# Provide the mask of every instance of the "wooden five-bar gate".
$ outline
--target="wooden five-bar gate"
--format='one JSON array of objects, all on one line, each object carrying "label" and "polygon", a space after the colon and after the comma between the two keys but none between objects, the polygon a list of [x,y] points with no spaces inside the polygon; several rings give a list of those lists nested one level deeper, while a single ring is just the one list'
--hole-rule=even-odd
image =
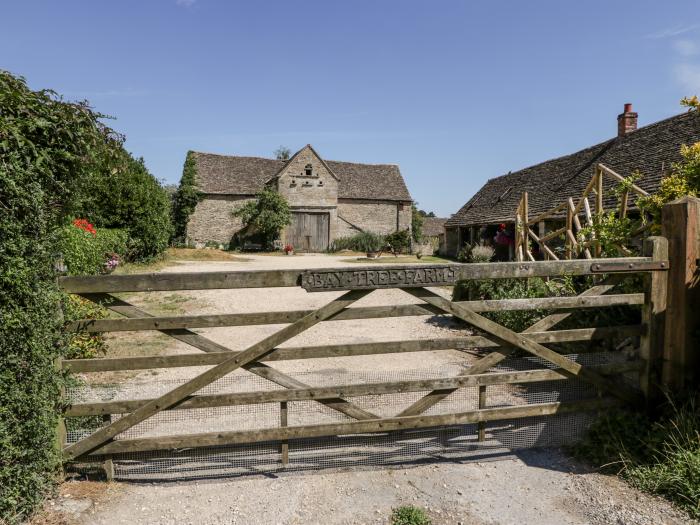
[{"label": "wooden five-bar gate", "polygon": [[[229,446],[250,443],[278,443],[282,465],[288,461],[288,444],[297,439],[383,433],[421,429],[477,425],[479,442],[486,439],[486,422],[596,410],[618,403],[642,403],[654,388],[663,322],[659,312],[665,310],[667,257],[666,239],[655,237],[645,241],[646,257],[483,264],[379,266],[336,269],[149,274],[59,278],[62,289],[103,305],[122,317],[79,321],[70,325],[71,330],[93,332],[152,330],[160,332],[195,348],[200,352],[172,355],[64,360],[62,366],[77,373],[197,366],[210,367],[170,390],[150,398],[71,403],[64,417],[104,416],[104,423],[89,434],[67,442],[63,432],[62,450],[65,461],[104,461],[108,474],[120,456],[135,453]],[[458,374],[439,378],[347,384],[315,387],[275,368],[275,361],[353,356],[449,349],[479,349],[479,357]],[[317,310],[155,317],[113,294],[120,292],[260,288],[260,294],[273,293],[268,288],[301,286],[309,292],[334,291],[344,292]],[[477,329],[477,334],[464,337],[279,348],[282,344],[317,324],[330,321],[429,315],[449,314]],[[125,438],[124,432],[165,411],[277,403],[280,423],[274,428],[235,427],[221,431]],[[575,297],[454,302],[429,288],[452,285],[459,280],[546,277],[593,276],[593,286]],[[574,380],[593,385],[597,394],[587,399],[494,406],[487,401],[487,385],[525,385],[540,382],[563,384]],[[636,352],[621,360],[597,366],[584,365],[546,345],[573,342],[626,339],[638,342]],[[556,330],[576,310],[606,308],[620,305],[636,305],[642,308],[641,324]],[[191,330],[196,328],[283,324],[287,326],[242,351],[235,351]],[[240,368],[276,385],[272,390],[201,393],[202,389]],[[288,425],[287,406],[296,401],[316,402],[344,416],[341,422]],[[351,400],[360,396],[381,396],[408,392],[421,393],[411,404],[390,416],[381,416]],[[519,334],[487,318],[481,313],[508,310],[553,310]],[[419,300],[417,304],[360,307],[351,305],[377,289],[397,288]],[[462,388],[478,391],[478,406],[468,410],[430,410]],[[622,274],[645,273],[644,293],[620,293],[614,289]],[[501,371],[495,368],[507,359],[524,354],[539,359],[543,365],[535,369]]]}]

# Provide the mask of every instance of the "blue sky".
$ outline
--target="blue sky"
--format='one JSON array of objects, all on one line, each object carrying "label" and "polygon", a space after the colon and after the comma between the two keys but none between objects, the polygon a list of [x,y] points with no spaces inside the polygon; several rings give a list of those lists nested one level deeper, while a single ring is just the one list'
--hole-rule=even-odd
[{"label": "blue sky", "polygon": [[166,0],[58,1],[4,0],[0,12],[0,67],[26,77],[32,88],[53,88],[71,99],[88,99],[97,110],[117,117],[110,125],[127,136],[127,146],[160,180],[178,182],[187,149],[267,157],[281,144],[295,150],[310,142],[325,159],[399,164],[411,192],[421,207],[445,216],[455,212],[487,179],[605,140],[616,133],[616,117],[625,102],[632,102],[642,125],[679,113],[678,99],[700,92],[700,18],[695,1],[482,1],[410,0],[282,1]]}]

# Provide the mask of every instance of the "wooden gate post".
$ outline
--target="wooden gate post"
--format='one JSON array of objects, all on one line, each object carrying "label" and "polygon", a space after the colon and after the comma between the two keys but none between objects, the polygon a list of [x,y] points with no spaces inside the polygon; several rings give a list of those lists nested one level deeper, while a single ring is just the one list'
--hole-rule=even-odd
[{"label": "wooden gate post", "polygon": [[663,384],[673,390],[678,390],[692,387],[700,377],[700,338],[698,334],[700,327],[700,274],[698,270],[698,258],[700,258],[700,199],[693,197],[683,197],[664,206],[662,212],[662,234],[669,240],[669,261],[667,321],[665,331],[662,378]]},{"label": "wooden gate post", "polygon": [[[667,284],[668,272],[662,271],[655,271],[645,276],[645,299],[642,314],[642,321],[645,327],[640,343],[640,358],[644,361],[644,365],[640,372],[640,388],[644,394],[648,408],[654,408],[661,397],[662,393],[660,389],[667,305]],[[666,261],[668,257],[668,242],[666,238],[655,236],[645,239],[643,249],[644,255],[650,257],[655,261]]]}]

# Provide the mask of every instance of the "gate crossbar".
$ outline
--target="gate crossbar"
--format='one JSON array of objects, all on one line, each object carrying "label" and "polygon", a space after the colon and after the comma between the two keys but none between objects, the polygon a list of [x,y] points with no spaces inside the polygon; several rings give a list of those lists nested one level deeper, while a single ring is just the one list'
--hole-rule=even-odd
[{"label": "gate crossbar", "polygon": [[136,410],[64,449],[64,458],[71,460],[95,450],[109,441],[116,435],[128,429],[183,400],[188,396],[233,371],[255,361],[273,350],[277,346],[333,315],[371,292],[373,290],[353,290],[346,293],[312,313],[258,342],[244,351],[217,365],[161,396],[149,402]]}]

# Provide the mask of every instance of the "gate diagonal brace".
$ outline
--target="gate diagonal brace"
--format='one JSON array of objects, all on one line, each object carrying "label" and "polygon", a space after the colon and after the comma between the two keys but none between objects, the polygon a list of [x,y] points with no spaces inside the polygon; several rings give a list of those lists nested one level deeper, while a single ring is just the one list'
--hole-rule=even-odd
[{"label": "gate diagonal brace", "polygon": [[209,369],[156,399],[150,401],[131,413],[98,430],[89,436],[69,446],[64,449],[64,459],[71,460],[98,449],[117,435],[181,401],[191,394],[245,365],[253,363],[274,350],[276,346],[290,339],[347,307],[368,294],[372,290],[354,290],[344,294],[319,309],[256,343],[247,349],[216,366]]},{"label": "gate diagonal brace", "polygon": [[[398,416],[407,416],[421,414],[458,389],[433,390],[402,411]],[[463,376],[480,374],[485,372],[505,359],[513,352],[515,348],[503,348],[495,351],[477,361],[468,369],[458,375]],[[547,331],[570,316],[571,312],[551,314],[543,318],[524,330],[523,334],[540,331]],[[602,283],[583,292],[578,296],[593,296],[602,295],[613,289],[620,280],[620,276],[610,276]]]},{"label": "gate diagonal brace", "polygon": [[[173,338],[205,352],[231,352],[232,350],[188,329],[161,329],[160,332]],[[256,375],[288,389],[305,388],[310,388],[310,386],[275,369],[264,363],[258,362],[241,367]],[[136,318],[141,317],[153,317],[152,315],[110,294],[81,294],[81,296],[96,303],[102,304],[109,309],[126,317]],[[339,398],[335,399],[315,400],[325,406],[350,417],[358,420],[379,418],[378,416],[359,407],[347,400]]]},{"label": "gate diagonal brace", "polygon": [[540,344],[533,341],[524,334],[517,333],[472,311],[468,308],[454,303],[424,288],[404,289],[404,291],[465,321],[504,342],[550,362],[570,373],[593,384],[602,390],[607,391],[627,402],[636,403],[641,400],[637,392],[567,358]]}]

